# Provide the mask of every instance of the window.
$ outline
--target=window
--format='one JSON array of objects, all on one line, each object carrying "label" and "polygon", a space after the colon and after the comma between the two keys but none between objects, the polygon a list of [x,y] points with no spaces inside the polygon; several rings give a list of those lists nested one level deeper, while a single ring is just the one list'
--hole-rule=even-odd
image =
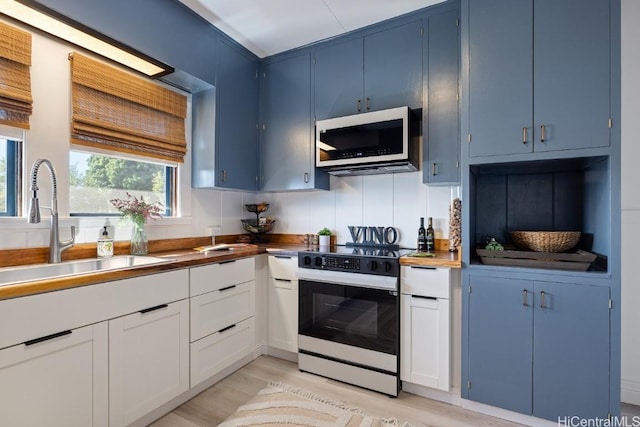
[{"label": "window", "polygon": [[18,177],[20,173],[19,151],[21,146],[20,142],[14,140],[10,140],[0,136],[0,216],[17,216],[18,183],[19,185]]},{"label": "window", "polygon": [[161,202],[165,208],[165,216],[171,216],[175,210],[174,190],[175,186],[176,167],[163,164],[146,162],[142,161],[71,150],[70,155],[69,183],[70,187],[70,215],[101,215],[120,214],[109,201],[115,198],[126,198],[126,191],[136,197],[143,196],[147,202]]}]

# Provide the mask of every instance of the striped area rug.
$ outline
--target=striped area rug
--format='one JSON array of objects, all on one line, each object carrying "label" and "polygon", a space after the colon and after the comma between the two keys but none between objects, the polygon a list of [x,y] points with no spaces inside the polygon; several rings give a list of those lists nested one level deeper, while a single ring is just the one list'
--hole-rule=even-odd
[{"label": "striped area rug", "polygon": [[[266,388],[262,390],[253,398],[247,404],[243,405],[219,426],[224,427],[257,426],[285,426],[334,427],[338,426],[351,427],[380,427],[399,426],[396,419],[383,419],[367,415],[360,409],[352,407],[344,403],[325,399],[312,393],[281,383],[270,383]],[[402,427],[409,427],[405,423]]]}]

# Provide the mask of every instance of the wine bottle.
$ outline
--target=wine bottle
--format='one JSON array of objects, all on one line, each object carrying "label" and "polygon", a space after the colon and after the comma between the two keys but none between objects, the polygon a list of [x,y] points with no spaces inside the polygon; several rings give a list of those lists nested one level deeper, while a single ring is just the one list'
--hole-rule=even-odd
[{"label": "wine bottle", "polygon": [[426,230],[425,243],[426,248],[426,252],[431,253],[435,252],[435,239],[434,230],[432,224],[432,219],[430,216],[428,219],[428,226]]},{"label": "wine bottle", "polygon": [[427,250],[426,235],[426,231],[424,227],[424,217],[420,217],[420,226],[418,230],[417,247],[417,251],[422,252]]}]

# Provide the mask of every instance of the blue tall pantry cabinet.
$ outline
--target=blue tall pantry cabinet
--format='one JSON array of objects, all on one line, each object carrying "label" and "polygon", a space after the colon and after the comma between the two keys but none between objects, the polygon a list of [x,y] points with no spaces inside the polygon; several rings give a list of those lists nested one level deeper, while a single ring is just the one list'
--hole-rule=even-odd
[{"label": "blue tall pantry cabinet", "polygon": [[[562,417],[598,418],[603,420],[620,412],[620,0],[463,0],[461,12],[462,32],[462,90],[461,117],[463,208],[462,398],[557,422]],[[576,271],[562,265],[552,269],[485,265],[475,251],[491,237],[510,244],[509,232],[521,230],[540,231],[579,231],[583,234],[579,247],[599,256],[587,271]]]}]

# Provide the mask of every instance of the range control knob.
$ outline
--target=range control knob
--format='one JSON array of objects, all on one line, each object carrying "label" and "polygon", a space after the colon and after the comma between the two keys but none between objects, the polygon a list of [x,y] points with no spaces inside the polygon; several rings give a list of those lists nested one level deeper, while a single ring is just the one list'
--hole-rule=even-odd
[{"label": "range control knob", "polygon": [[322,257],[319,256],[315,258],[315,266],[317,267],[321,267],[322,265]]},{"label": "range control knob", "polygon": [[368,264],[370,271],[377,271],[378,269],[378,262],[374,260],[371,260]]},{"label": "range control knob", "polygon": [[309,255],[305,255],[303,258],[303,265],[311,265],[312,261],[311,257]]},{"label": "range control knob", "polygon": [[384,263],[384,271],[387,272],[391,272],[393,269],[393,265],[392,263],[387,261],[387,262]]}]

